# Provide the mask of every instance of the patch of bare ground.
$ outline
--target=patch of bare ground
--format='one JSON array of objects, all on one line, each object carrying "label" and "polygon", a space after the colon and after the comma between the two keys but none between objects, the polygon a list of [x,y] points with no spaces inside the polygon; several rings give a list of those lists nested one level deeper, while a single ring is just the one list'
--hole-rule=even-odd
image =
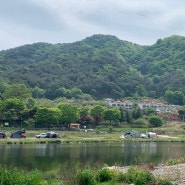
[{"label": "patch of bare ground", "polygon": [[[178,164],[169,166],[161,165],[156,166],[158,167],[154,167],[153,165],[146,168],[145,166],[144,168],[146,170],[150,171],[153,175],[157,178],[169,179],[175,185],[185,185],[185,163],[181,164]],[[108,167],[109,169],[121,172],[126,173],[129,168],[128,166],[124,167],[111,166],[113,167]],[[142,169],[143,167],[137,167]]]},{"label": "patch of bare ground", "polygon": [[156,177],[167,178],[171,180],[175,185],[185,185],[185,163],[181,164],[179,164],[168,166],[160,165],[155,168],[150,172]]},{"label": "patch of bare ground", "polygon": [[175,139],[179,137],[177,137],[165,135],[158,135],[159,138],[169,138],[173,139],[174,138]]}]

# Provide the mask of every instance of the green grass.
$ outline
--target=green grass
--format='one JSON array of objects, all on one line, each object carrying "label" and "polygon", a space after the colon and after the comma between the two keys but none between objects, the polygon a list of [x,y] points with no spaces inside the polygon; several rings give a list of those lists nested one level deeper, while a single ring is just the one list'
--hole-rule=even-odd
[{"label": "green grass", "polygon": [[[87,142],[85,143],[94,142],[123,142],[128,140],[135,141],[146,142],[150,141],[159,142],[167,141],[172,142],[185,142],[185,124],[183,123],[178,123],[172,122],[159,128],[134,128],[126,126],[118,128],[118,127],[114,128],[114,126],[112,131],[110,134],[109,126],[105,127],[106,126],[99,126],[97,132],[97,129],[95,129],[86,133],[84,130],[78,131],[55,131],[61,135],[61,138],[53,139],[37,139],[34,135],[44,132],[48,132],[48,130],[26,130],[27,139],[10,139],[10,137],[11,133],[16,130],[13,130],[9,129],[5,131],[8,137],[7,139],[0,139],[0,143],[9,144],[18,143],[22,144],[27,143],[56,143]],[[127,139],[120,139],[120,136],[129,130],[135,130],[140,132],[143,133],[150,131],[155,132],[159,135],[168,135],[175,138],[164,138],[160,137],[157,139],[143,139],[139,138]]]}]

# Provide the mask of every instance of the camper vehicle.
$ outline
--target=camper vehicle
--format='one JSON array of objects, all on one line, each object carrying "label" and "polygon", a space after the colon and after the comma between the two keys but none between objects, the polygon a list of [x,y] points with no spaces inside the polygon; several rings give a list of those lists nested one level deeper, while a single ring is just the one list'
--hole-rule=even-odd
[{"label": "camper vehicle", "polygon": [[153,132],[148,132],[147,135],[148,138],[158,138],[157,134]]},{"label": "camper vehicle", "polygon": [[131,131],[126,131],[125,134],[120,136],[121,139],[126,138],[158,138],[157,134],[153,132],[147,132],[146,134],[142,133],[138,132],[140,131],[135,131],[133,130]]},{"label": "camper vehicle", "polygon": [[19,130],[11,134],[10,138],[20,139],[21,138],[26,138],[26,133],[24,129],[23,130]]}]

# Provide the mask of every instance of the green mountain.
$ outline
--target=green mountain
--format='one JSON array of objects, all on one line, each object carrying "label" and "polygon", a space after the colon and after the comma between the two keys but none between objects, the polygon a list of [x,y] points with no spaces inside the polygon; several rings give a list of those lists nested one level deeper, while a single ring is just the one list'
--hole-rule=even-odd
[{"label": "green mountain", "polygon": [[45,90],[45,97],[51,99],[60,96],[59,89],[63,87],[69,89],[76,87],[80,89],[85,93],[89,94],[97,99],[109,97],[114,98],[122,98],[126,96],[136,96],[134,95],[157,97],[163,96],[166,90],[182,90],[185,94],[185,73],[184,71],[185,65],[184,61],[185,57],[185,37],[173,36],[161,40],[160,38],[153,46],[142,46],[125,41],[119,40],[117,37],[108,35],[94,35],[81,41],[68,44],[59,44],[37,43],[23,46],[3,51],[0,51],[0,83],[4,82],[12,84],[17,83],[24,83],[30,88],[38,87]]}]

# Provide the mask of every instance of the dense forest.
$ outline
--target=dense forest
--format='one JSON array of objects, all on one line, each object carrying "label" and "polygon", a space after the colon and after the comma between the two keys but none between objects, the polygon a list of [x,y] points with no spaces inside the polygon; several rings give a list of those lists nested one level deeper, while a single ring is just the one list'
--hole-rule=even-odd
[{"label": "dense forest", "polygon": [[140,97],[163,98],[170,103],[175,104],[184,105],[185,87],[185,37],[175,35],[164,39],[158,39],[155,44],[148,46],[143,46],[126,41],[123,41],[114,36],[108,35],[94,35],[83,40],[72,43],[58,44],[40,43],[36,43],[6,50],[0,51],[0,93],[3,94],[8,85],[17,84],[23,84],[30,89],[34,98],[40,98],[44,97],[52,100],[58,97],[75,98],[92,98],[96,99],[109,98],[119,99],[127,97]]}]

